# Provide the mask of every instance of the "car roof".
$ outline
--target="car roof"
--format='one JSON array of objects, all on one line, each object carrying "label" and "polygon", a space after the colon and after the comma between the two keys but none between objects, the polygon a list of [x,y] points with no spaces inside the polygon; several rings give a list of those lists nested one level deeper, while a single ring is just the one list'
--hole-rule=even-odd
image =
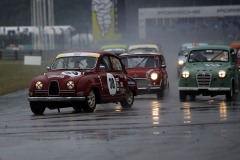
[{"label": "car roof", "polygon": [[68,57],[79,56],[88,56],[97,58],[104,55],[111,55],[117,57],[116,55],[108,52],[98,51],[70,51],[72,52],[67,52],[61,53],[56,56],[56,58]]},{"label": "car roof", "polygon": [[192,48],[191,51],[196,50],[200,50],[211,49],[215,49],[230,50],[231,48],[232,47],[225,45],[207,45],[203,46],[200,46]]},{"label": "car roof", "polygon": [[204,46],[209,44],[205,43],[201,43],[195,42],[193,43],[185,43],[181,45],[181,49],[184,49],[189,48],[187,49],[199,46],[203,46],[204,44]]},{"label": "car roof", "polygon": [[138,44],[134,45],[130,45],[128,48],[128,50],[139,48],[155,48],[159,50],[159,49],[158,45],[154,44]]},{"label": "car roof", "polygon": [[163,54],[157,53],[122,53],[124,54],[120,54],[120,56],[158,56]]},{"label": "car roof", "polygon": [[233,48],[239,49],[240,47],[240,42],[233,42],[235,43],[231,43],[230,46]]},{"label": "car roof", "polygon": [[100,50],[109,49],[123,49],[127,50],[128,48],[128,46],[124,44],[113,44],[109,45],[105,45],[101,46]]}]

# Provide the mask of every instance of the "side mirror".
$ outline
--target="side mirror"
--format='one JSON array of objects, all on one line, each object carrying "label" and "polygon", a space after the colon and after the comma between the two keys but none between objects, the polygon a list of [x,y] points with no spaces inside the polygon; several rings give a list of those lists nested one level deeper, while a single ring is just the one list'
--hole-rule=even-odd
[{"label": "side mirror", "polygon": [[105,70],[107,68],[103,65],[100,65],[99,69],[100,67],[100,70]]},{"label": "side mirror", "polygon": [[48,66],[46,68],[48,72],[50,69],[50,67]]},{"label": "side mirror", "polygon": [[166,65],[161,65],[161,67],[165,69],[166,67]]}]

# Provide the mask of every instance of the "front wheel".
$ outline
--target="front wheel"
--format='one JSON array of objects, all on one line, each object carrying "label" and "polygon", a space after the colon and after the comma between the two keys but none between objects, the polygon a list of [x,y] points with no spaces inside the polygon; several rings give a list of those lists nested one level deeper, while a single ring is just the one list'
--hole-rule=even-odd
[{"label": "front wheel", "polygon": [[133,104],[134,100],[134,97],[133,92],[131,92],[127,94],[125,99],[121,101],[120,102],[120,103],[123,109],[124,108],[131,108]]},{"label": "front wheel", "polygon": [[227,101],[231,101],[233,99],[234,93],[234,89],[235,88],[231,87],[230,92],[229,90],[226,94],[226,99]]},{"label": "front wheel", "polygon": [[75,113],[76,111],[77,113],[81,112],[82,108],[83,107],[78,106],[74,106],[73,108]]},{"label": "front wheel", "polygon": [[163,99],[164,95],[164,88],[161,88],[157,93],[157,98],[159,99]]},{"label": "front wheel", "polygon": [[44,112],[46,107],[41,106],[41,103],[39,102],[30,102],[30,107],[32,112],[36,115],[42,115]]},{"label": "front wheel", "polygon": [[83,106],[83,110],[86,112],[93,112],[96,106],[96,96],[94,91],[92,89],[89,93],[88,97],[87,95],[87,100],[88,101],[84,102]]},{"label": "front wheel", "polygon": [[186,94],[184,91],[179,91],[179,97],[181,102],[185,102],[186,100],[187,95]]}]

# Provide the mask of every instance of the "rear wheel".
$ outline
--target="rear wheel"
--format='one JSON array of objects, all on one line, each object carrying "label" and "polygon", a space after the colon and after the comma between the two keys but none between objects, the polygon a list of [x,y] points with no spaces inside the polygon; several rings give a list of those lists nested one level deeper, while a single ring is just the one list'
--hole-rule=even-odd
[{"label": "rear wheel", "polygon": [[85,112],[93,112],[95,110],[96,104],[96,96],[94,91],[92,89],[89,93],[88,97],[87,95],[87,100],[88,101],[84,102],[83,107],[82,107]]},{"label": "rear wheel", "polygon": [[44,112],[46,107],[41,106],[41,103],[39,102],[30,102],[30,107],[32,112],[36,115],[42,115]]},{"label": "rear wheel", "polygon": [[134,100],[134,97],[133,92],[131,92],[127,94],[125,99],[121,101],[120,102],[120,103],[123,109],[124,108],[131,108],[133,104]]},{"label": "rear wheel", "polygon": [[179,97],[181,102],[185,102],[186,100],[187,95],[186,94],[184,91],[179,91]]}]

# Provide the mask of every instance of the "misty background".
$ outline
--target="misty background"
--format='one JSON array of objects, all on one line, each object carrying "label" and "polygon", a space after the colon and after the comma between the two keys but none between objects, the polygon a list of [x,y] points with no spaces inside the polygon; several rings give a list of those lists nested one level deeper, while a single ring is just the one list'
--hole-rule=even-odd
[{"label": "misty background", "polygon": [[[98,42],[94,42],[94,45],[81,45],[80,49],[93,46],[96,48],[101,45],[111,43],[122,43],[126,44],[145,43],[158,43],[162,45],[165,45],[170,43],[178,46],[182,43],[187,42],[200,42],[228,44],[234,41],[239,41],[239,36],[240,20],[238,16],[232,17],[195,18],[186,20],[180,18],[174,21],[174,23],[163,25],[156,20],[147,22],[147,38],[143,41],[138,39],[138,8],[145,8],[168,7],[181,7],[204,6],[229,5],[238,5],[240,4],[239,0],[215,0],[211,1],[193,0],[118,0],[117,4],[118,12],[118,30],[122,35],[122,39],[117,42],[102,41]],[[54,6],[54,24],[59,26],[66,25],[72,26],[75,30],[71,32],[70,36],[64,38],[71,38],[78,34],[91,34],[92,30],[91,10],[91,0],[53,0]],[[31,26],[31,0],[0,0],[0,27],[15,26]],[[0,35],[1,45],[0,44],[1,49],[5,49],[9,44],[4,42],[9,39],[9,32],[5,35]],[[31,43],[31,37],[23,39],[27,43]],[[67,45],[66,47],[60,49],[67,49],[74,46]],[[17,39],[14,43],[21,43],[21,39]],[[88,37],[88,43],[92,43],[92,39]],[[67,43],[59,40],[58,42],[62,47],[62,43]],[[13,34],[20,34],[17,30]]]}]

